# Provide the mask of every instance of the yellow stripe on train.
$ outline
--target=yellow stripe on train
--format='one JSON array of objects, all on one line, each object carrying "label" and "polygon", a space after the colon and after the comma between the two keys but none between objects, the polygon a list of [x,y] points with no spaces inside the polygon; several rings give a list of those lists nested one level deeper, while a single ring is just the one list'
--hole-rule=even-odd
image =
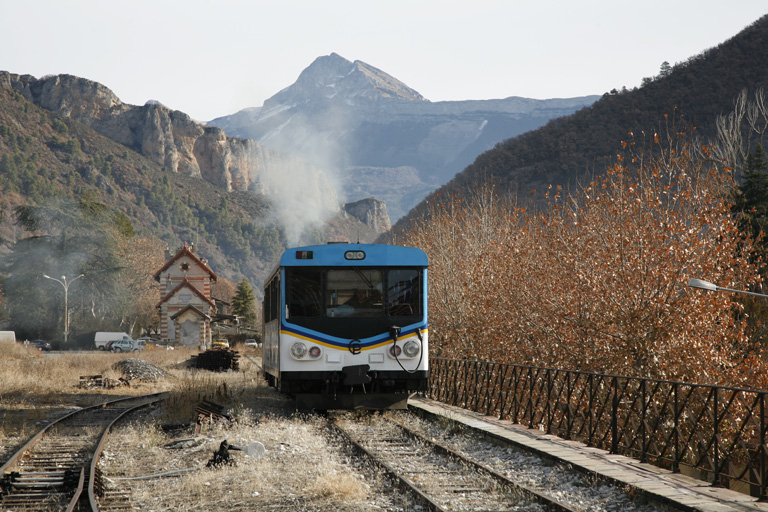
[{"label": "yellow stripe on train", "polygon": [[[341,342],[336,344],[323,341],[319,339],[285,330],[281,330],[280,334],[284,336],[288,336],[308,341],[331,349],[344,350],[348,350],[348,347]],[[362,351],[380,348],[393,342],[392,339],[390,338],[373,345],[368,345],[359,349]],[[421,332],[424,336],[428,333],[428,329],[422,329]],[[402,336],[397,339],[407,339],[407,337]]]}]

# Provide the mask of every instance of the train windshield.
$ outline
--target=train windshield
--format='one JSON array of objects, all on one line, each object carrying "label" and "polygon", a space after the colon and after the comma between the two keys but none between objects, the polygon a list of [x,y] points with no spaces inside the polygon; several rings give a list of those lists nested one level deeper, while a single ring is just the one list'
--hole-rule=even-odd
[{"label": "train windshield", "polygon": [[295,267],[286,269],[287,282],[286,287],[286,317],[294,321],[304,318],[382,318],[404,316],[422,316],[422,270],[405,268],[389,269],[358,267],[335,269],[324,269]]},{"label": "train windshield", "polygon": [[344,269],[342,270],[327,270],[326,277],[325,304],[327,316],[332,317],[343,317],[347,316],[366,317],[384,316],[383,285],[383,271],[376,269]]}]

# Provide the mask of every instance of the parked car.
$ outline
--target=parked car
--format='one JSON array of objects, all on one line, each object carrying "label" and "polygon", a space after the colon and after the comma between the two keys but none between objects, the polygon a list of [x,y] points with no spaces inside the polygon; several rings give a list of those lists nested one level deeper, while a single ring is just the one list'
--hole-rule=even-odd
[{"label": "parked car", "polygon": [[218,339],[213,341],[211,345],[213,349],[228,349],[230,346],[228,340],[224,339]]},{"label": "parked car", "polygon": [[33,340],[30,344],[35,347],[42,351],[50,351],[51,349],[51,344],[48,342],[44,340]]},{"label": "parked car", "polygon": [[136,352],[142,350],[146,346],[128,337],[124,337],[123,339],[110,341],[107,345],[106,349],[115,352]]},{"label": "parked car", "polygon": [[260,346],[260,344],[257,340],[253,339],[246,339],[245,341],[245,345],[247,346],[256,348]]},{"label": "parked car", "polygon": [[94,342],[95,348],[101,350],[110,350],[107,346],[110,341],[119,340],[123,338],[130,338],[127,333],[121,332],[95,332]]}]

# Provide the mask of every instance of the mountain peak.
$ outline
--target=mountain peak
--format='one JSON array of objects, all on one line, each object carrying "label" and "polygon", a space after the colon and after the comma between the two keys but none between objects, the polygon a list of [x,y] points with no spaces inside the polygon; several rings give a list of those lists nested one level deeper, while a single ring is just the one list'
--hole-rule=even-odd
[{"label": "mountain peak", "polygon": [[397,99],[409,101],[426,101],[424,97],[395,78],[382,71],[359,60],[352,62],[335,53],[329,55],[318,57],[302,72],[294,84],[284,89],[265,101],[264,106],[265,110],[279,106],[296,105],[315,100],[324,100],[354,102],[359,99],[368,100]]}]

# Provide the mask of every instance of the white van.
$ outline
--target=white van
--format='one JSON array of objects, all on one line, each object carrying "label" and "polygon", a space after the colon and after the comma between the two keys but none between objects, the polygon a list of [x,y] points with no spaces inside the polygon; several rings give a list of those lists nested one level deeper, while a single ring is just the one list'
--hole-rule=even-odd
[{"label": "white van", "polygon": [[95,348],[99,350],[105,350],[107,344],[111,341],[121,340],[124,338],[130,339],[130,337],[127,333],[121,332],[96,332],[94,342]]}]

